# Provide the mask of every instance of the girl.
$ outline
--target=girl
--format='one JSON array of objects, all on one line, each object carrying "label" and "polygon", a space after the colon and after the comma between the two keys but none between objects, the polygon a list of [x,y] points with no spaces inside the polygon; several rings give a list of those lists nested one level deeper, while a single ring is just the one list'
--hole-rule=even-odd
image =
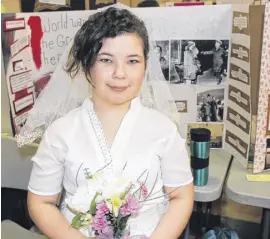
[{"label": "girl", "polygon": [[[128,10],[112,7],[90,16],[76,35],[68,54],[64,54],[61,62],[65,64],[64,70],[61,63],[54,73],[51,80],[30,113],[26,125],[18,137],[19,143],[23,144],[45,132],[37,153],[33,158],[33,168],[29,184],[28,205],[31,218],[45,235],[53,239],[81,239],[95,236],[90,230],[79,231],[70,227],[71,221],[74,215],[63,200],[59,210],[56,204],[63,187],[66,193],[64,199],[73,196],[78,189],[87,183],[86,175],[103,170],[103,181],[107,186],[114,176],[119,175],[136,181],[143,172],[147,172],[146,186],[150,189],[149,200],[141,205],[139,216],[132,217],[128,222],[131,236],[145,235],[153,239],[175,239],[182,233],[190,217],[193,205],[193,180],[184,141],[180,136],[175,125],[169,118],[174,119],[172,100],[163,101],[163,110],[158,106],[168,89],[158,62],[152,46],[144,23]],[[145,83],[149,86],[147,98],[144,93]],[[166,116],[164,112],[172,112]],[[160,112],[154,108],[159,108]]]}]

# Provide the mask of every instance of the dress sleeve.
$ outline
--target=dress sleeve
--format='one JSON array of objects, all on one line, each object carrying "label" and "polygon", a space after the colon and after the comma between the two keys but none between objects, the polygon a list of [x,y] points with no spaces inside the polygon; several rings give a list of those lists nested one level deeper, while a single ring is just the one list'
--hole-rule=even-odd
[{"label": "dress sleeve", "polygon": [[185,144],[185,140],[180,136],[176,129],[175,131],[169,138],[167,142],[163,156],[161,160],[161,167],[164,186],[171,187],[176,187],[183,186],[189,184],[193,181],[193,177],[191,171],[190,165],[190,161],[188,155]]},{"label": "dress sleeve", "polygon": [[57,147],[52,145],[52,142],[54,138],[53,135],[46,131],[36,154],[32,159],[33,163],[33,166],[28,187],[29,191],[35,194],[40,195],[55,195],[61,192],[62,188],[62,183],[64,175],[64,164],[66,155],[64,150],[58,145]]}]

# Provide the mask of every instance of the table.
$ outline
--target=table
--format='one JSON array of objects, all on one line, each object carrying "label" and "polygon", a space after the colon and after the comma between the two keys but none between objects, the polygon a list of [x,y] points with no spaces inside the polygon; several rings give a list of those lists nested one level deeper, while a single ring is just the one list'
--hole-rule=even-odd
[{"label": "table", "polygon": [[[202,187],[195,186],[195,202],[197,210],[199,217],[199,223],[201,234],[205,233],[208,228],[208,223],[210,218],[212,206],[212,202],[220,198],[225,180],[228,173],[228,170],[232,161],[232,156],[227,151],[220,149],[212,149],[210,152],[209,173],[209,177],[208,184]],[[203,206],[207,207],[206,208],[204,213]]]},{"label": "table", "polygon": [[[234,159],[229,173],[227,182],[226,186],[226,193],[228,198],[238,203],[259,207],[263,208],[262,220],[261,221],[262,230],[260,238],[265,239],[270,239],[270,182],[259,182],[249,181],[246,179],[246,175],[252,173],[241,165],[241,163],[235,159]],[[266,174],[270,174],[269,170],[268,172],[263,173]]]},{"label": "table", "polygon": [[31,159],[35,154],[37,150],[38,146],[34,144],[28,145],[22,148],[17,148],[17,143],[14,137],[6,136],[1,136],[2,149],[1,156],[2,154],[1,167],[2,165],[1,185],[2,187],[19,189],[24,190],[28,190],[28,185],[31,172],[32,168],[32,163]]},{"label": "table", "polygon": [[16,223],[12,221],[8,220],[5,220],[1,222],[1,238],[4,239],[19,239],[17,238],[24,239],[49,239],[43,235],[35,233],[32,232],[20,226]]}]

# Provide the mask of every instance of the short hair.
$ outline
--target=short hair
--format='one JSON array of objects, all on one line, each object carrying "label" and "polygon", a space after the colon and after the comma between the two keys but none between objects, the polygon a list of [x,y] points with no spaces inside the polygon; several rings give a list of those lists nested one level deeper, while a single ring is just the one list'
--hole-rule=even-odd
[{"label": "short hair", "polygon": [[143,48],[145,60],[146,61],[148,57],[149,50],[148,33],[145,25],[143,21],[129,11],[125,9],[119,9],[114,7],[110,7],[103,11],[93,14],[89,18],[78,31],[75,36],[73,44],[70,51],[67,63],[65,67],[65,71],[70,74],[72,78],[76,76],[80,69],[84,72],[87,79],[91,84],[90,79],[88,79],[88,72],[95,62],[99,51],[101,49],[103,40],[107,38],[113,38],[120,35],[127,33],[136,34],[140,37],[143,43]]}]

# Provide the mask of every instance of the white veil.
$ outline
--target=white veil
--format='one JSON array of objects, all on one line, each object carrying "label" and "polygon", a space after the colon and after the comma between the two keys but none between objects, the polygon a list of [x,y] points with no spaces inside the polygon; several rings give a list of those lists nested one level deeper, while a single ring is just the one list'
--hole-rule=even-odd
[{"label": "white veil", "polygon": [[[29,111],[26,122],[20,131],[16,136],[18,145],[19,147],[33,142],[42,136],[48,127],[57,119],[63,116],[72,110],[80,106],[87,97],[91,97],[91,86],[87,80],[84,73],[80,71],[72,80],[68,73],[64,70],[73,41],[72,40],[66,48],[49,82],[37,99],[33,108]],[[171,119],[179,127],[179,115],[173,98],[170,91],[168,84],[165,79],[162,71],[158,56],[155,50],[155,43],[152,37],[152,29],[148,28],[149,42],[150,48],[145,77],[140,93],[140,98],[143,105],[149,107],[156,109]],[[109,7],[131,9],[121,4],[116,4]],[[104,8],[97,10],[102,11],[108,7]]]}]

